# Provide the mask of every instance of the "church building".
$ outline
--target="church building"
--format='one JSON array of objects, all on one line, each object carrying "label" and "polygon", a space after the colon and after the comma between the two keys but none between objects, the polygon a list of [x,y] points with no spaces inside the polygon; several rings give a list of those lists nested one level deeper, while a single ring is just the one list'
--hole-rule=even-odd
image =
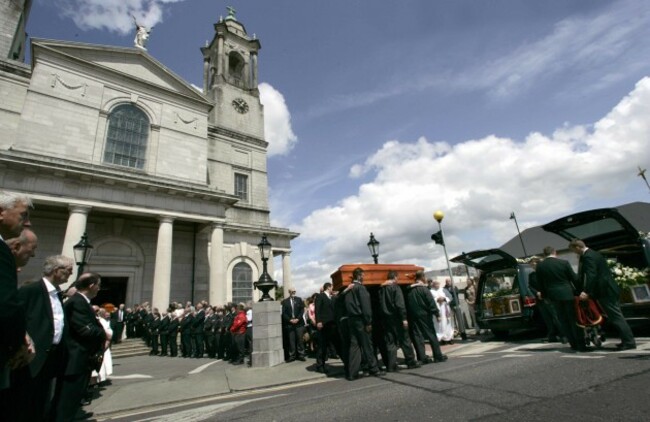
[{"label": "church building", "polygon": [[[232,12],[214,25],[214,39],[201,49],[204,80],[202,93],[146,52],[146,37],[136,37],[135,46],[130,48],[31,38],[31,62],[23,63],[26,44],[25,23],[32,2],[28,0],[1,0],[0,15],[0,189],[28,194],[33,199],[32,227],[39,239],[37,255],[19,275],[20,281],[37,279],[45,256],[62,254],[73,257],[73,247],[86,232],[93,251],[85,269],[101,273],[103,286],[98,302],[130,305],[147,301],[162,311],[171,301],[206,300],[215,305],[253,300],[261,296],[252,284],[261,276],[263,267],[258,245],[263,235],[267,235],[274,256],[281,256],[284,291],[291,287],[290,242],[299,234],[270,225],[268,196],[267,149],[264,133],[264,110],[259,98],[257,56],[262,44],[249,34]],[[269,259],[269,274],[274,274],[274,259]]]}]

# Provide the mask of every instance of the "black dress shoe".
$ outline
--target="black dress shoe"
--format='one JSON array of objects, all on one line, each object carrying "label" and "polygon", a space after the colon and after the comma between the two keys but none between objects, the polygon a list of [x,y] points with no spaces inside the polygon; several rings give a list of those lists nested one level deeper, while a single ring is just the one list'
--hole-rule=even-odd
[{"label": "black dress shoe", "polygon": [[306,358],[303,356],[299,356],[297,359],[297,360],[305,362],[303,361],[306,361]]},{"label": "black dress shoe", "polygon": [[407,365],[408,370],[409,369],[412,369],[421,368],[422,365],[418,362],[417,361],[415,362]]},{"label": "black dress shoe", "polygon": [[346,376],[346,380],[350,381],[354,381],[359,379],[359,376],[357,375],[355,376]]},{"label": "black dress shoe", "polygon": [[432,363],[434,361],[431,358],[427,357],[425,357],[421,362],[422,365],[424,365]]},{"label": "black dress shoe", "polygon": [[82,411],[76,413],[74,420],[86,420],[92,417],[95,414],[92,412]]},{"label": "black dress shoe", "polygon": [[371,377],[372,376],[377,377],[385,376],[386,374],[386,372],[382,370],[376,370],[378,371],[370,372]]},{"label": "black dress shoe", "polygon": [[638,347],[634,344],[622,344],[622,343],[616,345],[616,349],[617,351],[630,350],[636,349]]},{"label": "black dress shoe", "polygon": [[438,358],[434,359],[434,363],[439,363],[444,362],[448,360],[448,356],[446,355],[442,355]]}]

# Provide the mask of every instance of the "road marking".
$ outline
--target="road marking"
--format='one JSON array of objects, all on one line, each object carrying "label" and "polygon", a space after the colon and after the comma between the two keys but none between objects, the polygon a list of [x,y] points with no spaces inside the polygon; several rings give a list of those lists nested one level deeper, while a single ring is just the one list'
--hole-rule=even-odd
[{"label": "road marking", "polygon": [[460,355],[456,357],[465,358],[475,358],[481,357],[485,356],[482,354],[475,354],[471,355],[468,354],[464,355]]},{"label": "road marking", "polygon": [[598,359],[603,358],[606,356],[604,355],[592,355],[588,356],[584,355],[563,355],[562,358],[577,359]]},{"label": "road marking", "polygon": [[112,375],[108,378],[113,379],[146,379],[153,378],[153,376],[142,374],[132,374],[128,375]]},{"label": "road marking", "polygon": [[201,372],[205,369],[214,364],[221,361],[222,360],[216,360],[200,366],[193,370],[188,373],[189,374],[197,374]]},{"label": "road marking", "polygon": [[162,422],[196,422],[208,420],[214,420],[214,417],[219,413],[231,410],[237,407],[253,402],[271,399],[288,395],[286,394],[279,394],[270,396],[234,402],[219,403],[198,408],[194,408],[182,411],[159,416],[150,417],[138,420],[135,422],[147,422],[151,421]]},{"label": "road marking", "polygon": [[534,356],[531,354],[505,354],[501,357],[507,358],[509,357],[516,358],[523,357],[527,357]]}]

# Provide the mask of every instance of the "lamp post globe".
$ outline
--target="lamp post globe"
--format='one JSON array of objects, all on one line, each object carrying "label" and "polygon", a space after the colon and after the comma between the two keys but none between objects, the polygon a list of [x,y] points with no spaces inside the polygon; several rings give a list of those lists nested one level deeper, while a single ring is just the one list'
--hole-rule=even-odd
[{"label": "lamp post globe", "polygon": [[263,270],[261,275],[257,282],[254,283],[254,287],[258,289],[262,292],[262,296],[259,301],[261,302],[266,301],[271,301],[275,300],[268,294],[270,290],[277,287],[277,282],[272,279],[267,270],[267,262],[271,255],[272,251],[271,247],[272,247],[271,243],[267,240],[266,234],[262,234],[261,242],[257,245],[259,249],[263,265]]},{"label": "lamp post globe", "polygon": [[433,216],[435,220],[439,223],[443,220],[444,216],[444,213],[440,210],[438,210],[434,212]]}]

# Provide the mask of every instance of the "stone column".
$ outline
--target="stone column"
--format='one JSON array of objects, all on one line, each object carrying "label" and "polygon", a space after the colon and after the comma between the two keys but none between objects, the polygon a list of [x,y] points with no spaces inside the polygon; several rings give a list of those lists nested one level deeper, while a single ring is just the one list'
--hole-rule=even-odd
[{"label": "stone column", "polygon": [[282,258],[283,280],[283,290],[284,296],[286,299],[289,295],[289,290],[294,288],[293,283],[291,278],[290,251],[282,252]]},{"label": "stone column", "polygon": [[217,76],[222,77],[227,76],[227,66],[225,66],[224,38],[219,36],[217,42],[218,43],[217,50]]},{"label": "stone column", "polygon": [[256,89],[258,84],[258,72],[257,57],[257,53],[252,51],[251,56],[252,78],[251,89]]},{"label": "stone column", "polygon": [[173,228],[173,217],[167,216],[162,216],[158,219],[160,221],[158,234],[152,294],[152,308],[156,307],[160,310],[166,309],[170,301],[171,270],[172,264]]},{"label": "stone column", "polygon": [[223,249],[223,231],[224,224],[221,222],[213,222],[212,229],[210,247],[210,261],[209,284],[209,303],[215,305],[225,305],[227,298],[227,293],[226,278],[224,274]]},{"label": "stone column", "polygon": [[[92,207],[83,205],[72,204],[68,207],[70,212],[61,254],[74,259],[74,254],[73,247],[80,241],[83,234],[86,230],[87,220],[88,214]],[[77,278],[77,268],[75,265],[73,273],[69,278],[69,282],[65,284],[62,288],[67,288],[69,284]]]}]

